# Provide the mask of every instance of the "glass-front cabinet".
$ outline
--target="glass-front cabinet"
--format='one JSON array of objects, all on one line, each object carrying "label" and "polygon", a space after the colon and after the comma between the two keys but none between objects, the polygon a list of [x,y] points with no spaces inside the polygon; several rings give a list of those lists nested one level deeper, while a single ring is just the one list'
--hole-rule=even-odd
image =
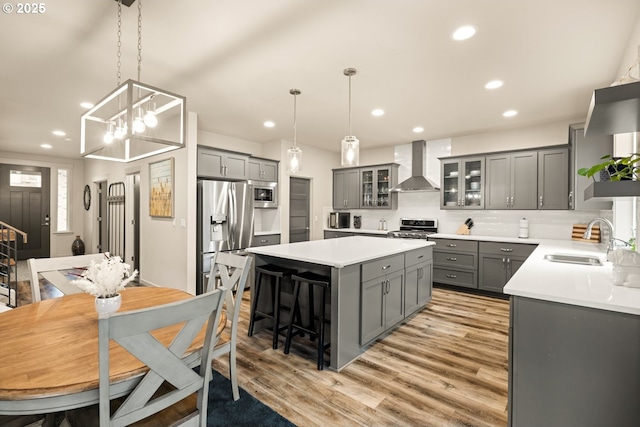
[{"label": "glass-front cabinet", "polygon": [[484,157],[476,158],[459,159],[448,161],[442,159],[441,170],[441,209],[484,209]]},{"label": "glass-front cabinet", "polygon": [[364,167],[360,169],[360,208],[373,209],[395,209],[397,196],[389,191],[397,180],[397,171],[398,165],[393,164],[391,165],[384,165],[370,168]]}]

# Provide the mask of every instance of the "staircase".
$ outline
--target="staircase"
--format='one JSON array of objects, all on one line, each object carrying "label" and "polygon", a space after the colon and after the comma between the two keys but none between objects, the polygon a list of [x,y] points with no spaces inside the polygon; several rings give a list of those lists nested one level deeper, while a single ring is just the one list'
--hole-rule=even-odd
[{"label": "staircase", "polygon": [[15,308],[17,303],[17,260],[18,242],[17,237],[20,237],[22,243],[27,243],[27,234],[24,232],[1,221],[0,222],[0,296],[5,296],[8,300],[7,306]]}]

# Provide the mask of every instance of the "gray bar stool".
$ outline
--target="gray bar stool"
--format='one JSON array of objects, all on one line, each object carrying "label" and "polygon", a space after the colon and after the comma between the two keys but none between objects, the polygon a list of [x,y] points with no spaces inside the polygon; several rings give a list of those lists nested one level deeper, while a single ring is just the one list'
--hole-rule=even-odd
[{"label": "gray bar stool", "polygon": [[[324,351],[328,348],[330,344],[325,342],[325,323],[330,322],[326,317],[326,298],[327,292],[330,288],[330,277],[310,272],[304,272],[292,275],[292,280],[294,284],[293,297],[293,304],[290,312],[289,321],[285,343],[284,353],[289,354],[292,337],[295,329],[303,335],[305,331],[310,334],[312,340],[318,337],[317,348],[317,370],[324,370]],[[302,283],[308,284],[308,325],[304,326],[301,319],[299,296],[300,288]],[[314,295],[314,288],[318,288],[321,293],[321,298],[320,313],[315,316],[314,309],[315,302]],[[316,317],[318,320],[318,326],[316,327],[315,323]]]},{"label": "gray bar stool", "polygon": [[[269,318],[273,320],[272,328],[273,330],[273,340],[272,349],[278,349],[278,336],[281,330],[285,330],[287,325],[280,327],[280,304],[281,280],[284,278],[291,278],[293,274],[298,272],[296,270],[269,264],[255,267],[256,274],[255,285],[255,293],[252,305],[248,335],[253,336],[255,322],[265,318]],[[257,309],[261,289],[263,284],[263,278],[270,278],[269,283],[271,287],[271,291],[272,303],[271,307],[272,311],[268,313]]]}]

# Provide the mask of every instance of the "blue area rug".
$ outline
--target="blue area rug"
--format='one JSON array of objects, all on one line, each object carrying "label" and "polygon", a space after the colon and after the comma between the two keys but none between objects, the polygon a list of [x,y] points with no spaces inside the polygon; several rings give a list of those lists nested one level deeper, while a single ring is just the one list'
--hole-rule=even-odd
[{"label": "blue area rug", "polygon": [[214,371],[213,378],[209,386],[209,391],[207,425],[209,427],[227,426],[242,427],[295,427],[295,425],[249,394],[243,389],[239,387],[240,399],[234,402],[233,399],[230,381],[217,371]]}]

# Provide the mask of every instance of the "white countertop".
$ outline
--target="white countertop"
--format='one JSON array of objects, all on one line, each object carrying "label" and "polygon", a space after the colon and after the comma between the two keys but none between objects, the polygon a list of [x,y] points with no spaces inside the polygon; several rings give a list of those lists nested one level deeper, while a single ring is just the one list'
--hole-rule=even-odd
[{"label": "white countertop", "polygon": [[389,232],[389,230],[369,229],[365,229],[359,228],[361,229],[351,228],[341,228],[337,229],[331,228],[326,228],[325,226],[324,231],[329,231],[348,232],[353,233],[374,234],[387,235]]},{"label": "white countertop", "polygon": [[377,237],[363,236],[353,236],[340,238],[310,241],[251,248],[246,249],[251,253],[283,258],[339,268],[372,260],[433,245],[436,243],[418,239],[381,239]]},{"label": "white countertop", "polygon": [[[612,285],[612,263],[606,261],[606,245],[569,240],[535,239],[524,239],[508,237],[483,236],[448,234],[435,234],[429,237],[453,238],[454,239],[537,244],[538,246],[504,287],[504,293],[506,294],[612,311],[640,315],[640,289]],[[603,262],[603,266],[580,265],[546,261],[543,256],[554,253],[598,256]]]}]

